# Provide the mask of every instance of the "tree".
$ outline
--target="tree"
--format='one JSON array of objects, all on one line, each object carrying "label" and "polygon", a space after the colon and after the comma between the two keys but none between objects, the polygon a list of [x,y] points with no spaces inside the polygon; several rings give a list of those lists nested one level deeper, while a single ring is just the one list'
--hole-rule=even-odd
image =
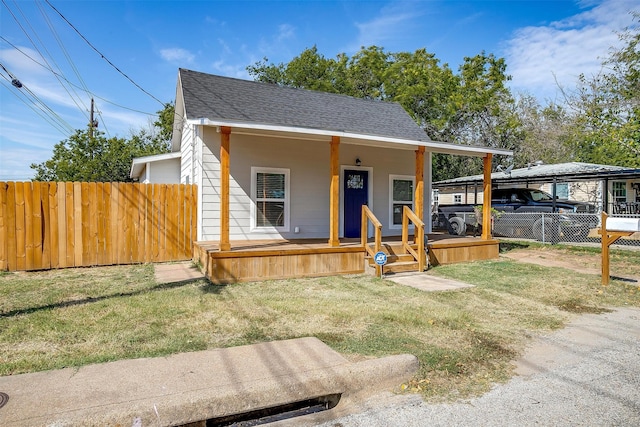
[{"label": "tree", "polygon": [[154,123],[154,128],[150,132],[143,130],[128,139],[114,137],[106,138],[103,132],[95,130],[78,130],[67,139],[62,141],[54,146],[53,155],[50,159],[38,164],[32,164],[31,168],[36,171],[34,181],[76,181],[95,182],[130,181],[129,174],[133,158],[155,154],[169,152],[173,120],[174,104],[166,104],[163,110],[158,112],[158,118]]},{"label": "tree", "polygon": [[[567,105],[572,109],[575,119],[571,143],[576,156],[581,161],[610,164],[631,167],[640,167],[640,25],[625,30],[620,37],[626,44],[621,48],[613,51],[608,59],[604,61],[602,71],[591,77],[580,75],[576,91],[567,95]],[[634,13],[634,21],[640,22],[640,14]]]},{"label": "tree", "polygon": [[[506,73],[506,63],[504,59],[482,52],[474,57],[465,57],[463,64],[459,67],[458,82],[452,93],[452,101],[449,107],[450,115],[445,131],[444,140],[469,145],[482,145],[490,147],[516,150],[521,143],[523,136],[520,120],[514,110],[514,100],[505,83],[511,79]],[[481,173],[483,169],[482,159],[474,157],[434,155],[434,180]],[[499,163],[500,159],[495,158],[493,163]]]},{"label": "tree", "polygon": [[570,144],[572,128],[574,119],[563,106],[551,103],[543,108],[533,96],[524,94],[519,96],[515,104],[515,113],[518,117],[521,124],[522,142],[514,150],[514,166],[523,167],[538,161],[551,164],[571,161],[575,160]]}]

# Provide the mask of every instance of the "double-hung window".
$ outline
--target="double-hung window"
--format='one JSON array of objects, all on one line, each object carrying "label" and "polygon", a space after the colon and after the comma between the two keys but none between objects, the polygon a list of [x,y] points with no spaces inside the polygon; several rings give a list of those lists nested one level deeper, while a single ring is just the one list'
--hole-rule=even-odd
[{"label": "double-hung window", "polygon": [[389,204],[391,208],[390,219],[390,228],[401,228],[402,224],[403,210],[404,206],[407,206],[413,210],[414,186],[415,177],[410,176],[390,175],[390,202]]},{"label": "double-hung window", "polygon": [[251,215],[252,230],[259,231],[288,231],[289,227],[289,203],[290,199],[289,180],[289,169],[284,169],[252,167],[252,197],[253,201]]},{"label": "double-hung window", "polygon": [[627,202],[626,182],[621,182],[617,181],[619,182],[613,182],[612,189],[613,201],[616,203]]}]

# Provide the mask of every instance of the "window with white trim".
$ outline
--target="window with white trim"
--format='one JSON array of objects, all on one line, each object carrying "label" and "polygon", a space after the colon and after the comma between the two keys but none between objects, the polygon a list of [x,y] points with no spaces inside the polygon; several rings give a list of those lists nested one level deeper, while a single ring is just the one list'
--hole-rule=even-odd
[{"label": "window with white trim", "polygon": [[454,194],[453,196],[453,200],[454,204],[462,204],[462,195],[460,194]]},{"label": "window with white trim", "polygon": [[616,203],[626,202],[627,198],[626,186],[626,182],[613,182],[612,185],[612,191],[613,201]]},{"label": "window with white trim", "polygon": [[389,195],[390,203],[390,228],[401,228],[402,224],[403,211],[403,207],[407,206],[413,210],[415,177],[410,176],[390,175]]},{"label": "window with white trim", "polygon": [[289,231],[289,202],[290,198],[289,183],[289,169],[266,168],[252,167],[252,195],[251,226],[252,230],[279,231]]}]

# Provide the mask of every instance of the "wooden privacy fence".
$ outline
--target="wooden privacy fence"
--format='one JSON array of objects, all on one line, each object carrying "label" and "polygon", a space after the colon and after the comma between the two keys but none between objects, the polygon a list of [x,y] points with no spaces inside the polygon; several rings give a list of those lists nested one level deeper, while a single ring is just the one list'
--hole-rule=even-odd
[{"label": "wooden privacy fence", "polygon": [[171,184],[98,183],[76,182],[0,182],[0,270],[33,270],[57,268],[187,260],[192,258],[192,244],[196,237],[197,205],[197,187],[193,185]]}]

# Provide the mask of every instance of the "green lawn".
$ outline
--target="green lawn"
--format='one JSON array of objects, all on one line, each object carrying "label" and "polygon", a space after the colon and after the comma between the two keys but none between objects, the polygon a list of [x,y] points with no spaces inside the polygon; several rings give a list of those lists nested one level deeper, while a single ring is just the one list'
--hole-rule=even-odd
[{"label": "green lawn", "polygon": [[[404,386],[431,399],[446,399],[483,393],[493,383],[506,380],[511,374],[511,361],[519,355],[532,336],[558,328],[577,313],[602,311],[615,306],[640,306],[639,283],[614,281],[607,288],[600,285],[601,277],[502,260],[437,267],[430,274],[462,280],[477,285],[464,291],[428,293],[369,276],[347,276],[259,282],[217,286],[202,280],[187,284],[159,285],[154,281],[152,265],[124,266],[13,273],[0,273],[0,376],[129,358],[153,356],[314,335],[352,360],[403,353],[415,354],[422,364],[419,376]],[[612,265],[621,262],[640,273],[640,253],[630,253],[620,258],[612,257]]]}]

